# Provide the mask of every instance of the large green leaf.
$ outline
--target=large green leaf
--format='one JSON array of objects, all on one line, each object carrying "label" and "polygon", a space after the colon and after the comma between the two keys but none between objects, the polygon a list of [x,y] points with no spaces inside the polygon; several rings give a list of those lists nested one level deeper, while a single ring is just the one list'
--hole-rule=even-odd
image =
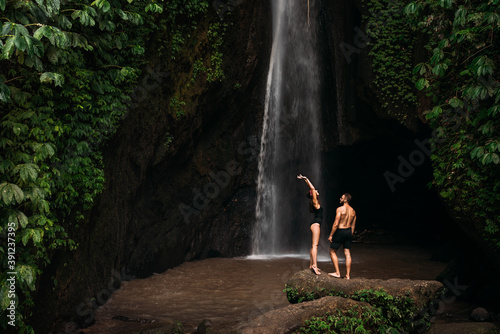
[{"label": "large green leaf", "polygon": [[20,187],[15,184],[6,182],[4,182],[0,184],[0,191],[2,200],[4,204],[8,206],[15,202],[19,204],[24,200],[24,193]]},{"label": "large green leaf", "polygon": [[16,37],[13,36],[9,37],[3,46],[2,51],[2,57],[5,59],[10,59],[10,58],[14,53],[14,44],[15,38]]},{"label": "large green leaf", "polygon": [[36,272],[34,267],[27,265],[22,264],[18,264],[16,267],[16,271],[18,274],[17,278],[22,282],[28,285],[29,289],[33,291],[35,288],[35,284]]},{"label": "large green leaf", "polygon": [[[12,27],[12,23],[9,21],[7,21],[3,23],[1,34],[4,35],[8,35],[10,32]],[[0,0],[1,1],[3,0]]]},{"label": "large green leaf", "polygon": [[9,87],[5,84],[1,82],[0,83],[0,101],[5,102],[7,102],[10,98],[10,91]]},{"label": "large green leaf", "polygon": [[43,235],[43,231],[42,230],[37,228],[33,230],[33,235],[32,237],[34,244],[37,244],[41,242],[42,240]]},{"label": "large green leaf", "polygon": [[22,180],[26,182],[34,182],[36,179],[38,175],[38,170],[39,170],[38,166],[34,164],[29,163],[27,164],[20,165],[20,167],[19,172]]},{"label": "large green leaf", "polygon": [[33,37],[39,40],[47,34],[51,34],[52,32],[47,25],[43,25],[34,32]]},{"label": "large green leaf", "polygon": [[17,49],[24,52],[25,51],[27,47],[27,43],[25,37],[23,36],[16,36],[14,40],[14,43]]},{"label": "large green leaf", "polygon": [[62,86],[64,82],[64,77],[60,74],[52,72],[44,72],[40,77],[40,82],[45,83],[54,83],[56,87],[57,86]]},{"label": "large green leaf", "polygon": [[28,223],[28,219],[27,217],[22,211],[18,210],[11,210],[10,213],[9,218],[9,222],[13,222],[16,224],[15,228],[18,229],[20,225],[23,229],[24,228],[26,227]]}]

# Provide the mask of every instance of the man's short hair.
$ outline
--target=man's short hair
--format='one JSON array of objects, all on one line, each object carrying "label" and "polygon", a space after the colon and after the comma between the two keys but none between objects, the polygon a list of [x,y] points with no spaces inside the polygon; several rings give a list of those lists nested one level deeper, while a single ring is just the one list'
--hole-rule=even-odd
[{"label": "man's short hair", "polygon": [[351,201],[351,195],[348,193],[344,193],[343,195],[348,203]]}]

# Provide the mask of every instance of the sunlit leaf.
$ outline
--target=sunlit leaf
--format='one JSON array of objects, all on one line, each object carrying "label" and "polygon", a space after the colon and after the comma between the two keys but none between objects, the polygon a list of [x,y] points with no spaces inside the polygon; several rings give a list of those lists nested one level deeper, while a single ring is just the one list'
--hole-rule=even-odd
[{"label": "sunlit leaf", "polygon": [[27,43],[24,36],[16,36],[14,40],[14,43],[17,49],[18,49],[21,51],[25,51],[27,47]]},{"label": "sunlit leaf", "polygon": [[62,85],[64,82],[64,77],[60,74],[52,72],[44,72],[40,77],[40,82],[45,83],[54,83],[55,86],[62,86]]},{"label": "sunlit leaf", "polygon": [[2,56],[4,59],[8,59],[13,55],[14,51],[14,45],[15,37],[12,36],[8,38],[4,45],[2,49]]},{"label": "sunlit leaf", "polygon": [[49,27],[45,25],[39,28],[34,32],[33,37],[39,40],[44,36],[45,36],[45,31],[49,29]]},{"label": "sunlit leaf", "polygon": [[500,162],[500,157],[497,153],[493,153],[492,156],[492,162],[495,164],[499,164]]},{"label": "sunlit leaf", "polygon": [[427,87],[428,87],[428,82],[425,78],[421,78],[417,81],[416,86],[416,88],[419,90],[421,90]]},{"label": "sunlit leaf", "polygon": [[448,103],[450,103],[448,104],[454,108],[462,108],[463,106],[463,102],[459,99],[456,97],[454,97],[450,99]]},{"label": "sunlit leaf", "polygon": [[5,84],[1,82],[0,83],[0,101],[5,102],[7,102],[10,98],[10,91],[9,87]]},{"label": "sunlit leaf", "polygon": [[34,229],[33,232],[32,238],[34,243],[37,244],[41,242],[43,234],[41,230],[37,228],[38,229]]},{"label": "sunlit leaf", "polygon": [[24,193],[20,187],[15,184],[11,183],[4,182],[0,184],[0,189],[1,197],[5,205],[9,205],[15,202],[19,204],[24,200]]},{"label": "sunlit leaf", "polygon": [[39,167],[34,164],[24,164],[20,166],[19,172],[22,179],[26,182],[35,181],[38,175],[38,168]]},{"label": "sunlit leaf", "polygon": [[[35,269],[31,266],[20,264],[19,263],[16,267],[16,272],[18,273],[17,278],[28,286],[30,290],[34,291],[35,289],[35,278],[36,276]],[[24,244],[24,239],[23,242]]]}]

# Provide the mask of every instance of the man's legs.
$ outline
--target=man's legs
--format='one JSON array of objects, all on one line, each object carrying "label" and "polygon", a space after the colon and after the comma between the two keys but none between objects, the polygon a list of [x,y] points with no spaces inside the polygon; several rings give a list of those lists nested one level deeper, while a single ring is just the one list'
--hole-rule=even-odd
[{"label": "man's legs", "polygon": [[347,271],[346,275],[346,279],[350,279],[351,264],[352,262],[351,258],[350,249],[345,249],[344,247],[344,251],[346,262],[346,271]]},{"label": "man's legs", "polygon": [[338,258],[336,254],[337,249],[330,248],[330,256],[335,269],[335,272],[333,273],[329,273],[328,275],[338,278],[340,278],[340,272],[339,267]]}]

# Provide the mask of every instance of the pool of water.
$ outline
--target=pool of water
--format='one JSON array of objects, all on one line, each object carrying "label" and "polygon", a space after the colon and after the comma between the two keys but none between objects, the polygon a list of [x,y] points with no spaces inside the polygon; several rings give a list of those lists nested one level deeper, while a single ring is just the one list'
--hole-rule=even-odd
[{"label": "pool of water", "polygon": [[[215,325],[233,326],[273,309],[289,305],[283,290],[287,281],[294,273],[309,267],[308,254],[289,254],[281,256],[267,256],[240,258],[215,258],[185,263],[177,267],[147,278],[123,282],[122,287],[102,306],[95,311],[96,323],[83,331],[89,334],[105,333],[116,334],[137,329],[137,333],[146,325],[137,320],[161,322],[173,320],[182,321],[186,333],[193,332],[203,319],[208,319]],[[351,278],[381,278],[434,279],[445,267],[446,263],[431,261],[431,250],[406,245],[354,244],[351,252],[353,260]],[[320,255],[318,265],[324,274],[333,271],[333,266],[327,255]],[[345,275],[343,253],[339,252],[341,274]],[[126,317],[133,321],[111,319],[116,316]],[[319,254],[328,254],[328,249],[319,249]]]}]

